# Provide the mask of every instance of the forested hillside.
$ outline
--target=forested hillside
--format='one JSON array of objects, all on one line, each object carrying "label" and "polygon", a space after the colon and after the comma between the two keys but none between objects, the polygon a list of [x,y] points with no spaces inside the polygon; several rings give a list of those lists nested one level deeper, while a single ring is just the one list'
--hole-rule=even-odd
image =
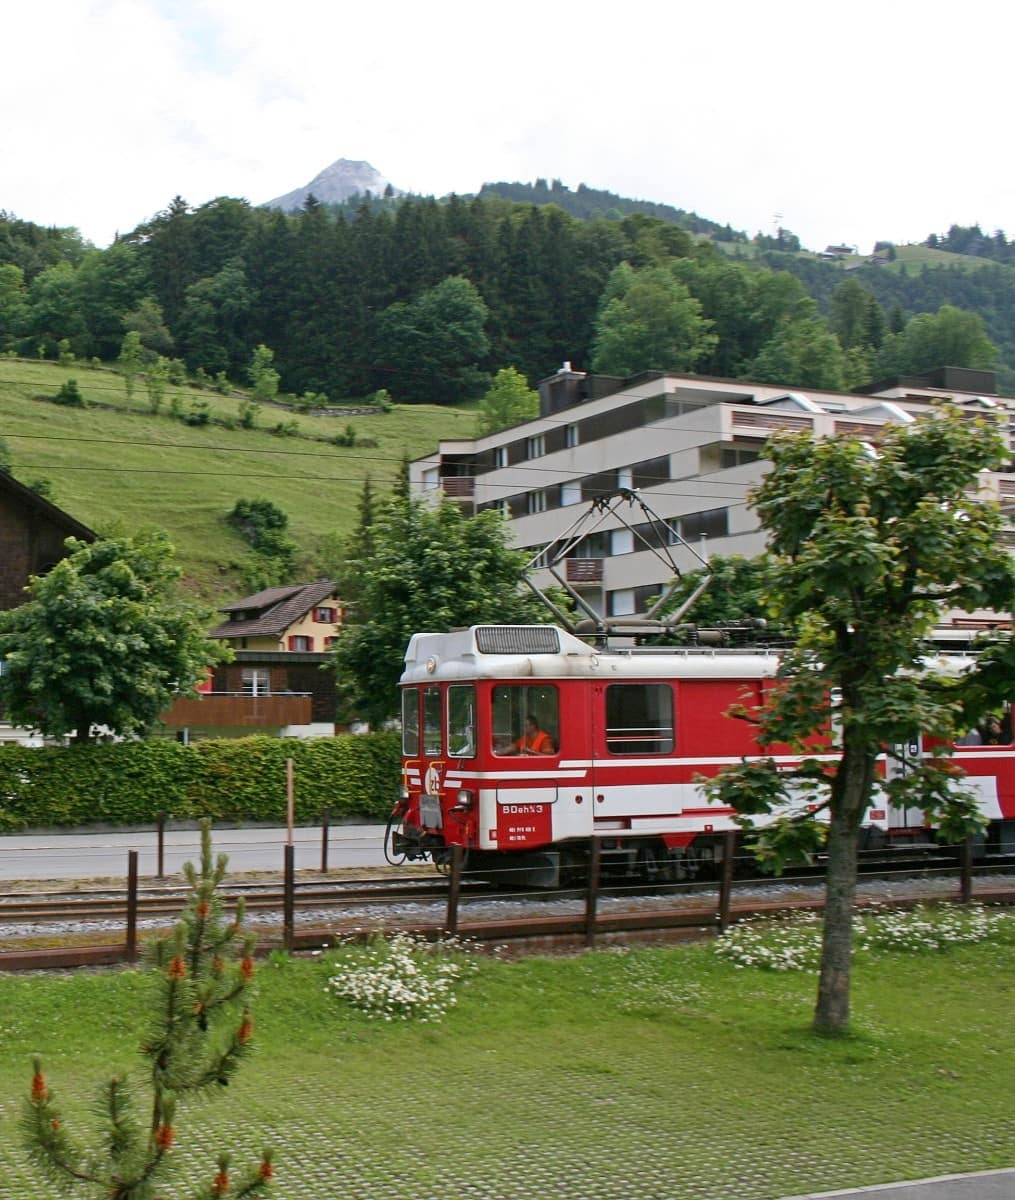
[{"label": "forested hillside", "polygon": [[182,198],[103,251],[86,246],[71,230],[46,230],[0,213],[0,352],[55,360],[139,361],[136,370],[250,383],[256,350],[266,347],[281,387],[306,408],[387,392],[395,402],[452,404],[481,397],[498,369],[514,366],[532,383],[567,361],[612,375],[659,367],[829,389],[857,386],[879,376],[943,365],[992,366],[997,356],[985,333],[1001,348],[1004,379],[1015,381],[1015,268],[991,263],[974,272],[934,267],[910,275],[900,264],[851,270],[807,256],[764,251],[772,239],[716,244],[728,232],[680,209],[623,212],[622,198],[583,187],[573,193],[557,182],[530,188],[532,204],[496,196],[379,198],[331,209],[311,201],[295,216],[253,207],[244,200],[222,197],[192,209]]}]

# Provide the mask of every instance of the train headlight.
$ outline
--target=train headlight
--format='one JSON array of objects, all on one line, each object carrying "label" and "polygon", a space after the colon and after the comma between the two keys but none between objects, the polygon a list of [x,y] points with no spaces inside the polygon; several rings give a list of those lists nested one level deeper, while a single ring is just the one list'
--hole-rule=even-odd
[{"label": "train headlight", "polygon": [[475,795],[473,791],[469,789],[460,789],[457,794],[456,803],[452,810],[453,812],[461,814],[468,813],[474,807],[475,801]]}]

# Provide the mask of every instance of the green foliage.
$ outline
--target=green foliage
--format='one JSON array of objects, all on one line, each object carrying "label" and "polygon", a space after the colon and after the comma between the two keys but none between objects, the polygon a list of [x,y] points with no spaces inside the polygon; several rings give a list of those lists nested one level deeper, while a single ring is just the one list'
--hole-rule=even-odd
[{"label": "green foliage", "polygon": [[134,390],[134,382],[138,374],[143,370],[144,358],[140,332],[131,329],[125,336],[122,343],[118,363],[124,382],[125,392],[129,403],[133,398]]},{"label": "green foliage", "polygon": [[53,398],[54,403],[69,407],[85,407],[85,401],[75,378],[69,378],[62,384]]},{"label": "green foliage", "polygon": [[186,746],[164,738],[102,745],[32,748],[9,746],[0,755],[0,830],[7,831],[37,827],[75,827],[93,824],[128,825],[153,823],[161,813],[180,820],[249,821],[279,822],[286,814],[286,758],[294,758],[296,819],[303,822],[317,821],[325,807],[335,820],[358,818],[384,819],[389,813],[400,784],[400,741],[396,734],[382,733],[321,739],[280,739],[261,736],[234,740],[203,740]]},{"label": "green foliage", "polygon": [[[150,296],[146,296],[141,301],[137,308],[123,315],[123,327],[128,331],[137,333],[144,355],[150,360],[160,357],[168,357],[174,349],[174,340],[166,324],[161,306]],[[183,382],[182,378],[173,382]]]},{"label": "green foliage", "polygon": [[[219,892],[228,862],[223,854],[213,861],[209,824],[203,826],[200,870],[188,862],[184,871],[191,889],[174,933],[154,939],[148,950],[155,967],[148,1016],[150,1027],[140,1046],[147,1068],[146,1114],[135,1113],[136,1091],[122,1075],[114,1075],[101,1090],[96,1108],[103,1120],[102,1144],[97,1150],[83,1151],[73,1141],[64,1114],[56,1105],[36,1055],[30,1093],[22,1107],[22,1130],[29,1157],[40,1173],[61,1190],[100,1194],[115,1200],[152,1200],[176,1165],[169,1153],[178,1139],[175,1121],[178,1097],[226,1087],[251,1049],[254,1023],[247,1002],[254,971],[254,934],[243,931],[244,903],[241,897],[234,918],[227,920]],[[264,1193],[272,1174],[270,1153],[238,1186],[239,1196]],[[228,1156],[220,1156],[216,1181],[200,1195],[215,1197],[230,1189],[225,1172]]]},{"label": "green foliage", "polygon": [[665,267],[652,267],[638,270],[623,262],[614,271],[603,294],[597,320],[592,362],[595,371],[624,377],[646,369],[692,370],[698,361],[709,354],[717,340],[710,323],[702,314],[702,305],[690,293],[685,285]]},{"label": "green foliage", "polygon": [[176,695],[190,695],[203,670],[226,656],[220,643],[210,642],[201,632],[206,615],[187,606],[175,592],[180,571],[172,564],[173,550],[164,533],[152,532],[132,538],[110,538],[90,544],[68,539],[69,554],[45,576],[32,578],[27,603],[0,615],[0,658],[5,659],[5,671],[0,677],[0,698],[13,722],[58,738],[72,734],[80,742],[90,741],[99,727],[123,736],[148,730]]},{"label": "green foliage", "polygon": [[472,281],[460,276],[452,276],[423,292],[415,300],[390,304],[379,320],[378,332],[383,358],[402,370],[399,388],[400,398],[413,402],[453,403],[470,398],[484,379],[477,366],[490,348],[484,328],[489,309]]},{"label": "green foliage", "polygon": [[253,389],[253,398],[259,402],[271,402],[278,396],[280,376],[273,366],[274,352],[262,343],[254,350],[248,372],[248,376]]},{"label": "green foliage", "polygon": [[149,367],[145,378],[150,410],[153,414],[160,411],[165,396],[167,384],[169,380],[169,364],[167,359],[160,355],[155,358]]},{"label": "green foliage", "polygon": [[994,363],[998,351],[987,335],[983,319],[979,314],[963,311],[946,304],[935,313],[921,313],[910,320],[900,334],[886,339],[878,359],[879,371],[883,373],[917,373],[945,365],[974,368],[990,368]]},{"label": "green foliage", "polygon": [[61,367],[70,367],[75,361],[75,356],[72,350],[70,340],[64,337],[58,344],[58,362]]},{"label": "green foliage", "polygon": [[526,558],[524,553],[509,548],[507,528],[500,514],[490,511],[468,518],[451,502],[433,508],[395,495],[371,524],[372,551],[348,560],[342,577],[355,576],[357,592],[343,634],[335,647],[340,695],[351,711],[378,725],[396,712],[404,652],[412,633],[423,631],[440,632],[477,623],[544,623],[551,614],[534,596],[520,594],[518,588]]},{"label": "green foliage", "polygon": [[238,500],[227,517],[228,523],[240,533],[261,557],[271,562],[275,569],[272,583],[286,582],[295,570],[296,560],[296,546],[287,533],[289,520],[287,514],[266,497]]},{"label": "green foliage", "polygon": [[814,825],[817,812],[828,809],[828,905],[816,1028],[841,1031],[848,1021],[851,901],[856,879],[857,831],[874,795],[877,759],[883,748],[923,734],[932,750],[917,769],[892,780],[887,789],[891,801],[921,807],[951,840],[973,831],[981,822],[973,797],[955,785],[954,769],[939,759],[960,731],[956,721],[990,699],[997,686],[995,659],[986,685],[977,670],[958,681],[939,678],[921,661],[925,642],[942,605],[1007,612],[1015,599],[1015,566],[1001,543],[999,508],[975,498],[979,473],[1004,461],[1006,450],[996,428],[944,411],[910,425],[886,428],[874,452],[859,440],[791,435],[773,437],[765,450],[774,467],[752,496],[775,558],[767,587],[781,617],[797,626],[797,643],[783,658],[779,682],[756,715],[760,744],[830,752],[841,744],[841,757],[827,762],[813,757],[787,772],[772,758],[724,768],[706,789],[745,817],[776,816],[755,833],[761,854],[775,866],[812,853],[821,840]]},{"label": "green foliage", "polygon": [[210,408],[207,402],[203,400],[193,400],[188,408],[181,418],[184,424],[193,427],[200,427],[210,424]]},{"label": "green foliage", "polygon": [[539,396],[537,392],[529,388],[527,379],[513,367],[506,367],[498,371],[491,386],[480,402],[478,413],[477,431],[480,436],[493,433],[538,416],[539,412]]}]

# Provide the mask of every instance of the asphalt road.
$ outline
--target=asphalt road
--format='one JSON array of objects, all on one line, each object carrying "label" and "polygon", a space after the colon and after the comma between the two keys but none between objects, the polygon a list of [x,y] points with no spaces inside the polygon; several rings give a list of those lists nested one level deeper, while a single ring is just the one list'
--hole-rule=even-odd
[{"label": "asphalt road", "polygon": [[[42,833],[0,837],[0,880],[75,880],[95,878],[125,878],[128,871],[128,850],[139,851],[138,868],[141,878],[157,876],[157,835],[153,829],[131,832]],[[228,854],[230,871],[283,871],[286,828],[217,829],[212,832],[214,852]],[[346,867],[361,868],[383,865],[383,825],[337,825],[330,827],[328,842],[328,868]],[[164,848],[164,875],[177,875],[186,861],[199,861],[201,837],[196,829],[166,830]],[[322,836],[320,827],[294,828],[295,870],[318,869],[322,861]]]}]

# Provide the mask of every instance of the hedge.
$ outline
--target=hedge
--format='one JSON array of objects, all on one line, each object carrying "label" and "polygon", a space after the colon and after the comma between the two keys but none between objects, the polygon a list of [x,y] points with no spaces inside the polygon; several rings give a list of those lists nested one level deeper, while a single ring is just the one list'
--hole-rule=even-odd
[{"label": "hedge", "polygon": [[154,823],[161,813],[172,819],[241,822],[284,822],[286,818],[286,758],[294,759],[295,818],[302,823],[316,822],[326,806],[332,819],[385,819],[400,791],[399,739],[395,734],[379,733],[307,740],[258,737],[201,741],[188,746],[164,740],[130,742],[108,745],[31,748],[9,745],[0,748],[0,830]]}]

